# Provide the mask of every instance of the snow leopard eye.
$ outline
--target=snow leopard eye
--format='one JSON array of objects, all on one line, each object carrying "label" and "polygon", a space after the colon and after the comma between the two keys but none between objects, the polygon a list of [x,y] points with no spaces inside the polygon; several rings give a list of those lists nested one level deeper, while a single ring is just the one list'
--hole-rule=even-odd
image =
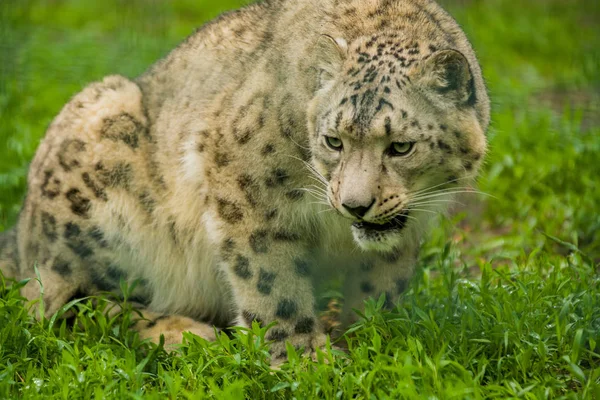
[{"label": "snow leopard eye", "polygon": [[390,148],[390,155],[395,156],[405,156],[409,154],[412,150],[414,146],[414,142],[394,142]]},{"label": "snow leopard eye", "polygon": [[343,147],[343,143],[342,143],[341,139],[335,137],[325,136],[325,139],[328,146],[332,149],[337,151],[341,151]]}]

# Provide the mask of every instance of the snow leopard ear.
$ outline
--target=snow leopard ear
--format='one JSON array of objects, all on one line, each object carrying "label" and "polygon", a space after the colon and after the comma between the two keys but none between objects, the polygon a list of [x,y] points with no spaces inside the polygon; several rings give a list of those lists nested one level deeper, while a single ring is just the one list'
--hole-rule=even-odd
[{"label": "snow leopard ear", "polygon": [[317,41],[314,53],[318,76],[318,81],[317,85],[319,89],[323,88],[337,76],[341,69],[343,64],[347,57],[348,49],[348,45],[345,39],[341,38],[335,38],[329,35],[322,34]]},{"label": "snow leopard ear", "polygon": [[463,54],[455,50],[441,50],[431,55],[412,75],[416,77],[419,84],[427,90],[431,90],[445,97],[450,98],[460,105],[474,105],[475,101],[475,92],[474,81],[470,69],[468,61]]}]

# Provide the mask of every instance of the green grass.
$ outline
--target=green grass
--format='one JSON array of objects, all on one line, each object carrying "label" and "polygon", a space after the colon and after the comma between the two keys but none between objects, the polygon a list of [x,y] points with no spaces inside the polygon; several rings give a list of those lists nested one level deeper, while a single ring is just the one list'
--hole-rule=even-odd
[{"label": "green grass", "polygon": [[[58,318],[35,322],[16,289],[0,282],[0,398],[301,398],[527,398],[600,398],[600,118],[600,7],[592,0],[534,0],[517,4],[512,0],[444,1],[470,36],[480,57],[494,104],[489,156],[478,188],[494,196],[467,200],[468,206],[435,229],[423,250],[419,270],[401,304],[393,313],[382,312],[375,301],[368,304],[362,321],[350,330],[348,353],[324,351],[316,363],[290,352],[290,361],[277,372],[268,367],[268,346],[260,329],[221,337],[214,344],[189,336],[179,353],[168,353],[160,346],[140,342],[128,327],[135,313],[125,304],[125,311],[109,319],[102,310],[105,299],[95,308],[86,300],[68,306],[77,316],[74,322]],[[23,0],[0,3],[0,230],[13,225],[24,193],[27,166],[47,125],[68,99],[90,81],[114,72],[134,77],[204,21],[241,2],[232,0],[214,6],[203,0],[146,1]]]}]

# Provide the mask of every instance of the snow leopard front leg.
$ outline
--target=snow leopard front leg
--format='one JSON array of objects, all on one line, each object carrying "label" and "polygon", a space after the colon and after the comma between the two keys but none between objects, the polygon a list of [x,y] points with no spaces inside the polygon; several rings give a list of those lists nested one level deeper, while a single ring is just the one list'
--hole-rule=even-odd
[{"label": "snow leopard front leg", "polygon": [[[314,353],[315,349],[324,345],[326,337],[318,323],[315,312],[315,301],[310,273],[313,262],[307,250],[307,244],[299,232],[286,229],[282,225],[262,224],[254,227],[247,225],[228,230],[228,235],[222,240],[220,248],[220,257],[223,269],[231,285],[237,309],[238,320],[236,325],[248,327],[255,321],[265,327],[275,321],[276,325],[269,329],[266,336],[267,340],[273,341],[271,348],[274,366],[288,359],[284,342],[289,342],[298,349],[303,348],[305,352]],[[220,210],[226,215],[228,211]]]},{"label": "snow leopard front leg", "polygon": [[354,273],[348,274],[344,284],[344,306],[341,317],[341,328],[345,329],[351,324],[358,320],[358,315],[355,310],[363,310],[364,302],[369,298],[379,299],[381,295],[385,295],[384,309],[391,310],[397,303],[399,297],[407,288],[413,273],[417,257],[417,249],[403,248],[384,253],[374,252],[366,253],[363,259],[356,265]]}]

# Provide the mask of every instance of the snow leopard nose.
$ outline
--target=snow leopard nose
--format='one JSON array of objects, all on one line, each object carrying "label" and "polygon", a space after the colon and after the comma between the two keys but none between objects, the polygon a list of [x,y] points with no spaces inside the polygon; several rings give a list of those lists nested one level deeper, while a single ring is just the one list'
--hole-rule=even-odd
[{"label": "snow leopard nose", "polygon": [[351,202],[342,204],[343,207],[352,215],[357,218],[358,218],[362,219],[371,208],[375,202],[375,199],[371,199],[373,200],[366,206],[362,205],[358,205],[354,202]]}]

